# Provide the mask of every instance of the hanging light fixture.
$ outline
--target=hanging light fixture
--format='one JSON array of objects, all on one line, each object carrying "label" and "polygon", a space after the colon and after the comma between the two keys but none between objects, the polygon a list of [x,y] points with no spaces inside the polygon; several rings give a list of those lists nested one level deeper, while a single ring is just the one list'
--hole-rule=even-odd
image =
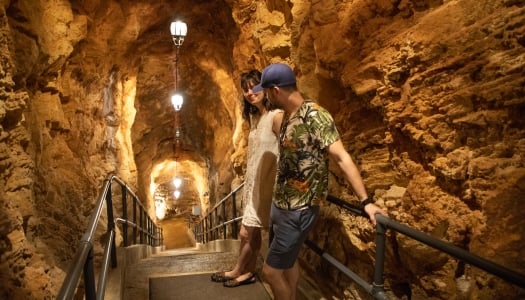
[{"label": "hanging light fixture", "polygon": [[[174,126],[175,134],[174,141],[175,167],[175,176],[177,176],[178,155],[178,151],[180,147],[180,138],[181,133],[178,116],[178,113],[182,107],[184,101],[182,95],[178,91],[178,63],[179,49],[182,44],[187,33],[187,27],[186,23],[179,21],[175,21],[170,24],[170,30],[172,37],[173,42],[176,48],[176,51],[174,59],[175,67],[174,71],[175,73],[175,93],[171,97],[171,101],[173,106],[175,110],[174,121]],[[177,200],[180,197],[181,193],[179,189],[183,181],[178,177],[174,177],[173,183],[175,187],[174,196]]]},{"label": "hanging light fixture", "polygon": [[182,183],[182,180],[178,177],[176,177],[173,181],[173,183],[177,191],[179,189]]},{"label": "hanging light fixture", "polygon": [[179,93],[175,93],[177,94],[172,95],[171,100],[173,106],[176,111],[178,111],[181,109],[183,102],[183,97]]},{"label": "hanging light fixture", "polygon": [[184,41],[184,39],[187,33],[187,24],[181,21],[173,21],[170,26],[170,30],[174,44],[178,47],[180,47]]}]

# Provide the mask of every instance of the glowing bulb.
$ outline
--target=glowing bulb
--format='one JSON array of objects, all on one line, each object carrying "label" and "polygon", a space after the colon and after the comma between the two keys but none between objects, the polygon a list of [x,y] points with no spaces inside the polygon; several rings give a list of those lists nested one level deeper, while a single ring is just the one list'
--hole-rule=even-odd
[{"label": "glowing bulb", "polygon": [[181,36],[183,37],[187,35],[187,24],[181,21],[175,21],[170,24],[170,31],[173,36]]},{"label": "glowing bulb", "polygon": [[177,200],[180,196],[180,191],[178,190],[177,189],[174,193],[174,196]]},{"label": "glowing bulb", "polygon": [[156,210],[155,208],[156,216],[159,220],[165,219],[164,218],[166,214],[166,205],[163,201],[162,203],[159,203],[159,205],[156,205]]},{"label": "glowing bulb", "polygon": [[183,99],[182,95],[178,94],[174,94],[171,98],[172,104],[176,111],[179,111],[181,108],[183,104]]},{"label": "glowing bulb", "polygon": [[182,182],[182,180],[180,178],[176,177],[173,181],[173,183],[176,189],[177,189],[181,186]]}]

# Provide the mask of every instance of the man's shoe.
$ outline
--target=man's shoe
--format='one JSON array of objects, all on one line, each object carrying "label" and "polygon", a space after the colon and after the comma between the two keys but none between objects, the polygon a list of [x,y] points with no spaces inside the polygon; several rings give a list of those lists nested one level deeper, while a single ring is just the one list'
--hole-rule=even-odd
[{"label": "man's shoe", "polygon": [[256,278],[254,274],[253,274],[248,278],[244,280],[240,281],[239,281],[236,279],[231,279],[224,282],[223,285],[225,287],[231,287],[229,288],[237,287],[243,285],[251,284],[256,282]]},{"label": "man's shoe", "polygon": [[221,272],[216,272],[211,275],[211,280],[215,282],[226,282],[229,280],[233,280],[234,278],[235,277],[230,277],[225,275],[225,271],[219,271]]}]

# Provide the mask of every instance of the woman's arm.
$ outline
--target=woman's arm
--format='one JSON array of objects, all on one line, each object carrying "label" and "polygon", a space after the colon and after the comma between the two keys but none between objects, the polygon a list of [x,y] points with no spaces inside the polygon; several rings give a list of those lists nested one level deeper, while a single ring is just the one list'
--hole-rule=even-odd
[{"label": "woman's arm", "polygon": [[273,118],[272,130],[274,133],[277,139],[279,139],[280,130],[284,114],[283,111],[280,111],[276,113]]}]

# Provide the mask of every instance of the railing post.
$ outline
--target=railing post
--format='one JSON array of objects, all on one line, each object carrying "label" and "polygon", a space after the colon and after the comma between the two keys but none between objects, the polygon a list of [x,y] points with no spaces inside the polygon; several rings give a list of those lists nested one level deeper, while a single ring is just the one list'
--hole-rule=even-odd
[{"label": "railing post", "polygon": [[149,244],[149,219],[146,213],[144,215],[144,229],[145,233],[144,240],[145,238],[144,242],[146,245]]},{"label": "railing post", "polygon": [[[106,199],[107,215],[108,219],[107,232],[109,233],[115,230],[115,227],[113,211],[112,195],[112,191],[111,184],[107,194],[106,195]],[[111,251],[111,264],[112,268],[116,268],[117,267],[117,263],[116,246],[115,241],[113,240],[110,245]]]},{"label": "railing post", "polygon": [[[137,224],[137,198],[135,197],[133,197],[133,223],[136,224]],[[135,225],[133,228],[133,244],[136,244],[137,242],[137,228]]]},{"label": "railing post", "polygon": [[139,226],[141,229],[139,233],[139,240],[140,244],[143,244],[144,242],[144,213],[142,209],[142,207],[140,207],[139,212]]},{"label": "railing post", "polygon": [[227,237],[227,228],[225,224],[224,223],[226,219],[227,221],[226,210],[226,205],[224,201],[222,205],[221,204],[222,212],[222,218],[221,222],[222,224],[221,228],[223,231],[223,239],[226,239]]},{"label": "railing post", "polygon": [[204,242],[203,239],[203,229],[204,223],[202,219],[199,223],[199,228],[198,226],[199,234],[199,240],[202,244]]},{"label": "railing post", "polygon": [[212,222],[211,227],[212,228],[211,235],[212,240],[218,239],[217,238],[217,229],[216,227],[218,223],[218,219],[217,208],[215,208],[213,214]]},{"label": "railing post", "polygon": [[209,241],[208,235],[209,225],[209,215],[205,217],[204,222],[204,243],[210,242]]},{"label": "railing post", "polygon": [[143,216],[143,232],[144,236],[143,243],[148,244],[148,235],[149,227],[148,229],[149,223],[148,216],[144,208],[142,208]]},{"label": "railing post", "polygon": [[[236,192],[232,194],[232,212],[233,216],[232,219],[238,218],[237,217],[236,196]],[[232,222],[232,237],[235,239],[239,238],[238,237],[238,230],[237,221],[233,221],[235,222]]]},{"label": "railing post", "polygon": [[161,246],[161,243],[160,243],[162,235],[162,228],[158,226],[156,227],[157,229],[156,242],[155,246]]},{"label": "railing post", "polygon": [[155,247],[156,246],[157,228],[157,227],[153,222],[152,220],[152,231],[151,242],[151,246]]},{"label": "railing post", "polygon": [[213,240],[212,237],[212,221],[213,217],[214,216],[210,215],[209,218],[207,227],[208,225],[207,232],[207,241],[209,242]]},{"label": "railing post", "polygon": [[149,232],[150,228],[149,218],[145,210],[143,210],[144,214],[144,227],[145,231],[144,238],[145,238],[144,242],[145,244],[149,244]]},{"label": "railing post", "polygon": [[153,245],[153,223],[152,219],[148,216],[148,245]]},{"label": "railing post", "polygon": [[[122,193],[122,218],[126,220],[128,219],[127,208],[127,186],[123,185],[121,185]],[[123,236],[123,242],[125,247],[129,246],[128,245],[128,226],[127,222],[126,222],[122,224]]]},{"label": "railing post", "polygon": [[152,241],[153,233],[153,223],[152,219],[148,216],[148,245],[152,245],[153,239]]},{"label": "railing post", "polygon": [[372,295],[377,299],[384,299],[384,277],[383,279],[384,271],[384,267],[386,244],[386,231],[387,227],[379,222],[376,222],[376,237],[375,241],[376,245],[375,264],[374,271],[374,278],[372,290]]},{"label": "railing post", "polygon": [[86,300],[95,300],[96,298],[96,293],[95,280],[93,262],[93,247],[90,248],[90,249],[84,265],[84,276],[85,294]]},{"label": "railing post", "polygon": [[200,234],[200,230],[202,222],[198,222],[200,223],[197,223],[194,231],[194,236],[195,234],[196,240],[200,243],[202,243]]}]

